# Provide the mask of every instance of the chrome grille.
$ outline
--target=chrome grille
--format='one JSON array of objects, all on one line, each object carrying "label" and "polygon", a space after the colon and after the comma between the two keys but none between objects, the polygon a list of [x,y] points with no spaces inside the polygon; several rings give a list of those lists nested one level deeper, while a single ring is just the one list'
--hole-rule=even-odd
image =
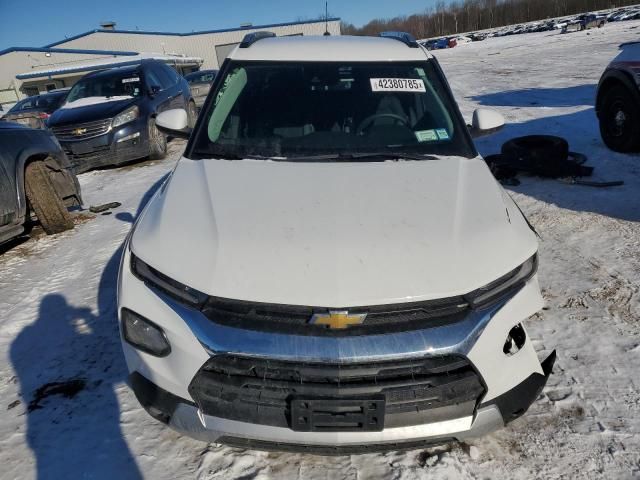
[{"label": "chrome grille", "polygon": [[[349,313],[367,313],[366,317],[362,325],[353,326],[347,329],[329,329],[322,325],[308,323],[315,313],[328,313],[331,308],[304,306],[260,303],[211,297],[204,304],[202,311],[207,318],[216,323],[245,329],[293,334],[327,336],[342,336],[386,333],[443,326],[463,320],[472,308],[463,296],[453,297],[417,302],[383,305],[352,307],[348,308]],[[343,310],[341,307],[333,310]]]},{"label": "chrome grille", "polygon": [[112,119],[106,119],[97,121],[78,124],[61,126],[52,128],[54,135],[60,140],[83,140],[99,136],[105,134],[110,131]]}]

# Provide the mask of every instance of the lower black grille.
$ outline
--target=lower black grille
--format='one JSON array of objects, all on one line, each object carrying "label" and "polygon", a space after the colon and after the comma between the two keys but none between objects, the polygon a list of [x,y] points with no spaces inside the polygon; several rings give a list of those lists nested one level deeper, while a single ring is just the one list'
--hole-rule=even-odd
[{"label": "lower black grille", "polygon": [[77,161],[81,161],[98,157],[104,156],[109,154],[111,149],[109,145],[105,146],[96,147],[87,152],[83,153],[75,153],[69,148],[64,149],[66,156],[73,162]]},{"label": "lower black grille", "polygon": [[471,415],[484,389],[481,380],[467,359],[457,356],[444,356],[419,359],[351,364],[338,364],[273,361],[228,355],[214,356],[202,367],[189,386],[189,393],[206,415],[271,426],[291,427],[291,401],[295,399],[331,399],[338,400],[383,398],[385,402],[384,428],[429,423]]}]

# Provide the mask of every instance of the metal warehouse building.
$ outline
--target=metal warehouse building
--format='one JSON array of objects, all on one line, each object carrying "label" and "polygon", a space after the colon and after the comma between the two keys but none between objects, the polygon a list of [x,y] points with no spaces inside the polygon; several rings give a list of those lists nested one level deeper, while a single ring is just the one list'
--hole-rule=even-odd
[{"label": "metal warehouse building", "polygon": [[200,68],[205,69],[217,69],[225,58],[247,33],[268,29],[279,36],[304,35],[322,35],[327,31],[332,35],[340,35],[340,21],[337,17],[326,20],[321,20],[254,26],[248,25],[237,28],[186,33],[179,33],[118,30],[113,23],[103,24],[104,28],[92,30],[39,48],[15,47],[0,51],[0,104],[13,103],[20,98],[58,88],[70,86],[88,71],[104,68],[146,57],[156,58],[175,66],[182,73]]}]

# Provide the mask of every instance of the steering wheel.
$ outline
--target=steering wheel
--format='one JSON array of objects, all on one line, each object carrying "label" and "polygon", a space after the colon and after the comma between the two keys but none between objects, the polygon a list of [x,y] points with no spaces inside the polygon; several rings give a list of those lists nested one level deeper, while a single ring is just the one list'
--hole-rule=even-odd
[{"label": "steering wheel", "polygon": [[367,117],[359,124],[356,130],[356,135],[362,135],[365,130],[370,127],[373,122],[379,118],[390,118],[396,120],[401,124],[410,128],[408,119],[400,115],[391,113],[377,113],[379,114],[374,114]]}]

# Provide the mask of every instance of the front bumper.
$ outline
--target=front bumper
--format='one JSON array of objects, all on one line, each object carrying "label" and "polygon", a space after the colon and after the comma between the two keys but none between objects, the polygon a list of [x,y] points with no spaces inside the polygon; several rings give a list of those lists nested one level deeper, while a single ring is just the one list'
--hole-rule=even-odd
[{"label": "front bumper", "polygon": [[[117,165],[145,157],[149,154],[148,130],[146,121],[142,118],[113,129],[102,135],[84,140],[73,141],[65,140],[58,140],[76,173],[81,173],[92,169],[106,166]],[[122,142],[121,139],[138,134],[133,138]]]},{"label": "front bumper", "polygon": [[480,437],[500,428],[524,413],[539,395],[552,371],[555,360],[555,350],[542,362],[543,374],[534,373],[514,388],[493,400],[481,404],[474,415],[445,421],[419,425],[385,429],[379,432],[295,432],[287,428],[259,425],[216,417],[202,414],[196,404],[165,391],[138,373],[133,373],[128,381],[140,403],[150,415],[179,432],[207,442],[216,442],[248,449],[300,452],[324,455],[340,455],[423,448],[439,444]]},{"label": "front bumper", "polygon": [[[186,307],[148,287],[131,274],[129,253],[125,249],[119,282],[119,309],[128,308],[149,319],[162,328],[171,346],[171,354],[160,359],[140,351],[123,341],[123,349],[131,375],[131,385],[140,402],[150,414],[176,430],[205,441],[215,441],[249,448],[306,451],[326,454],[410,448],[480,436],[501,427],[524,412],[537,397],[552,370],[553,354],[541,366],[530,340],[514,355],[506,357],[503,351],[504,341],[512,327],[537,312],[543,306],[536,276],[512,297],[484,311],[475,311],[463,320],[452,324],[422,330],[375,335],[332,337],[305,336],[251,331],[213,323],[200,312]],[[461,417],[435,419],[426,423],[395,426],[377,431],[321,431],[303,432],[280,426],[251,423],[209,414],[197,405],[188,388],[196,375],[212,357],[222,353],[253,358],[294,362],[328,362],[352,365],[359,363],[458,355],[469,360],[483,381],[484,391],[475,408]]]}]

